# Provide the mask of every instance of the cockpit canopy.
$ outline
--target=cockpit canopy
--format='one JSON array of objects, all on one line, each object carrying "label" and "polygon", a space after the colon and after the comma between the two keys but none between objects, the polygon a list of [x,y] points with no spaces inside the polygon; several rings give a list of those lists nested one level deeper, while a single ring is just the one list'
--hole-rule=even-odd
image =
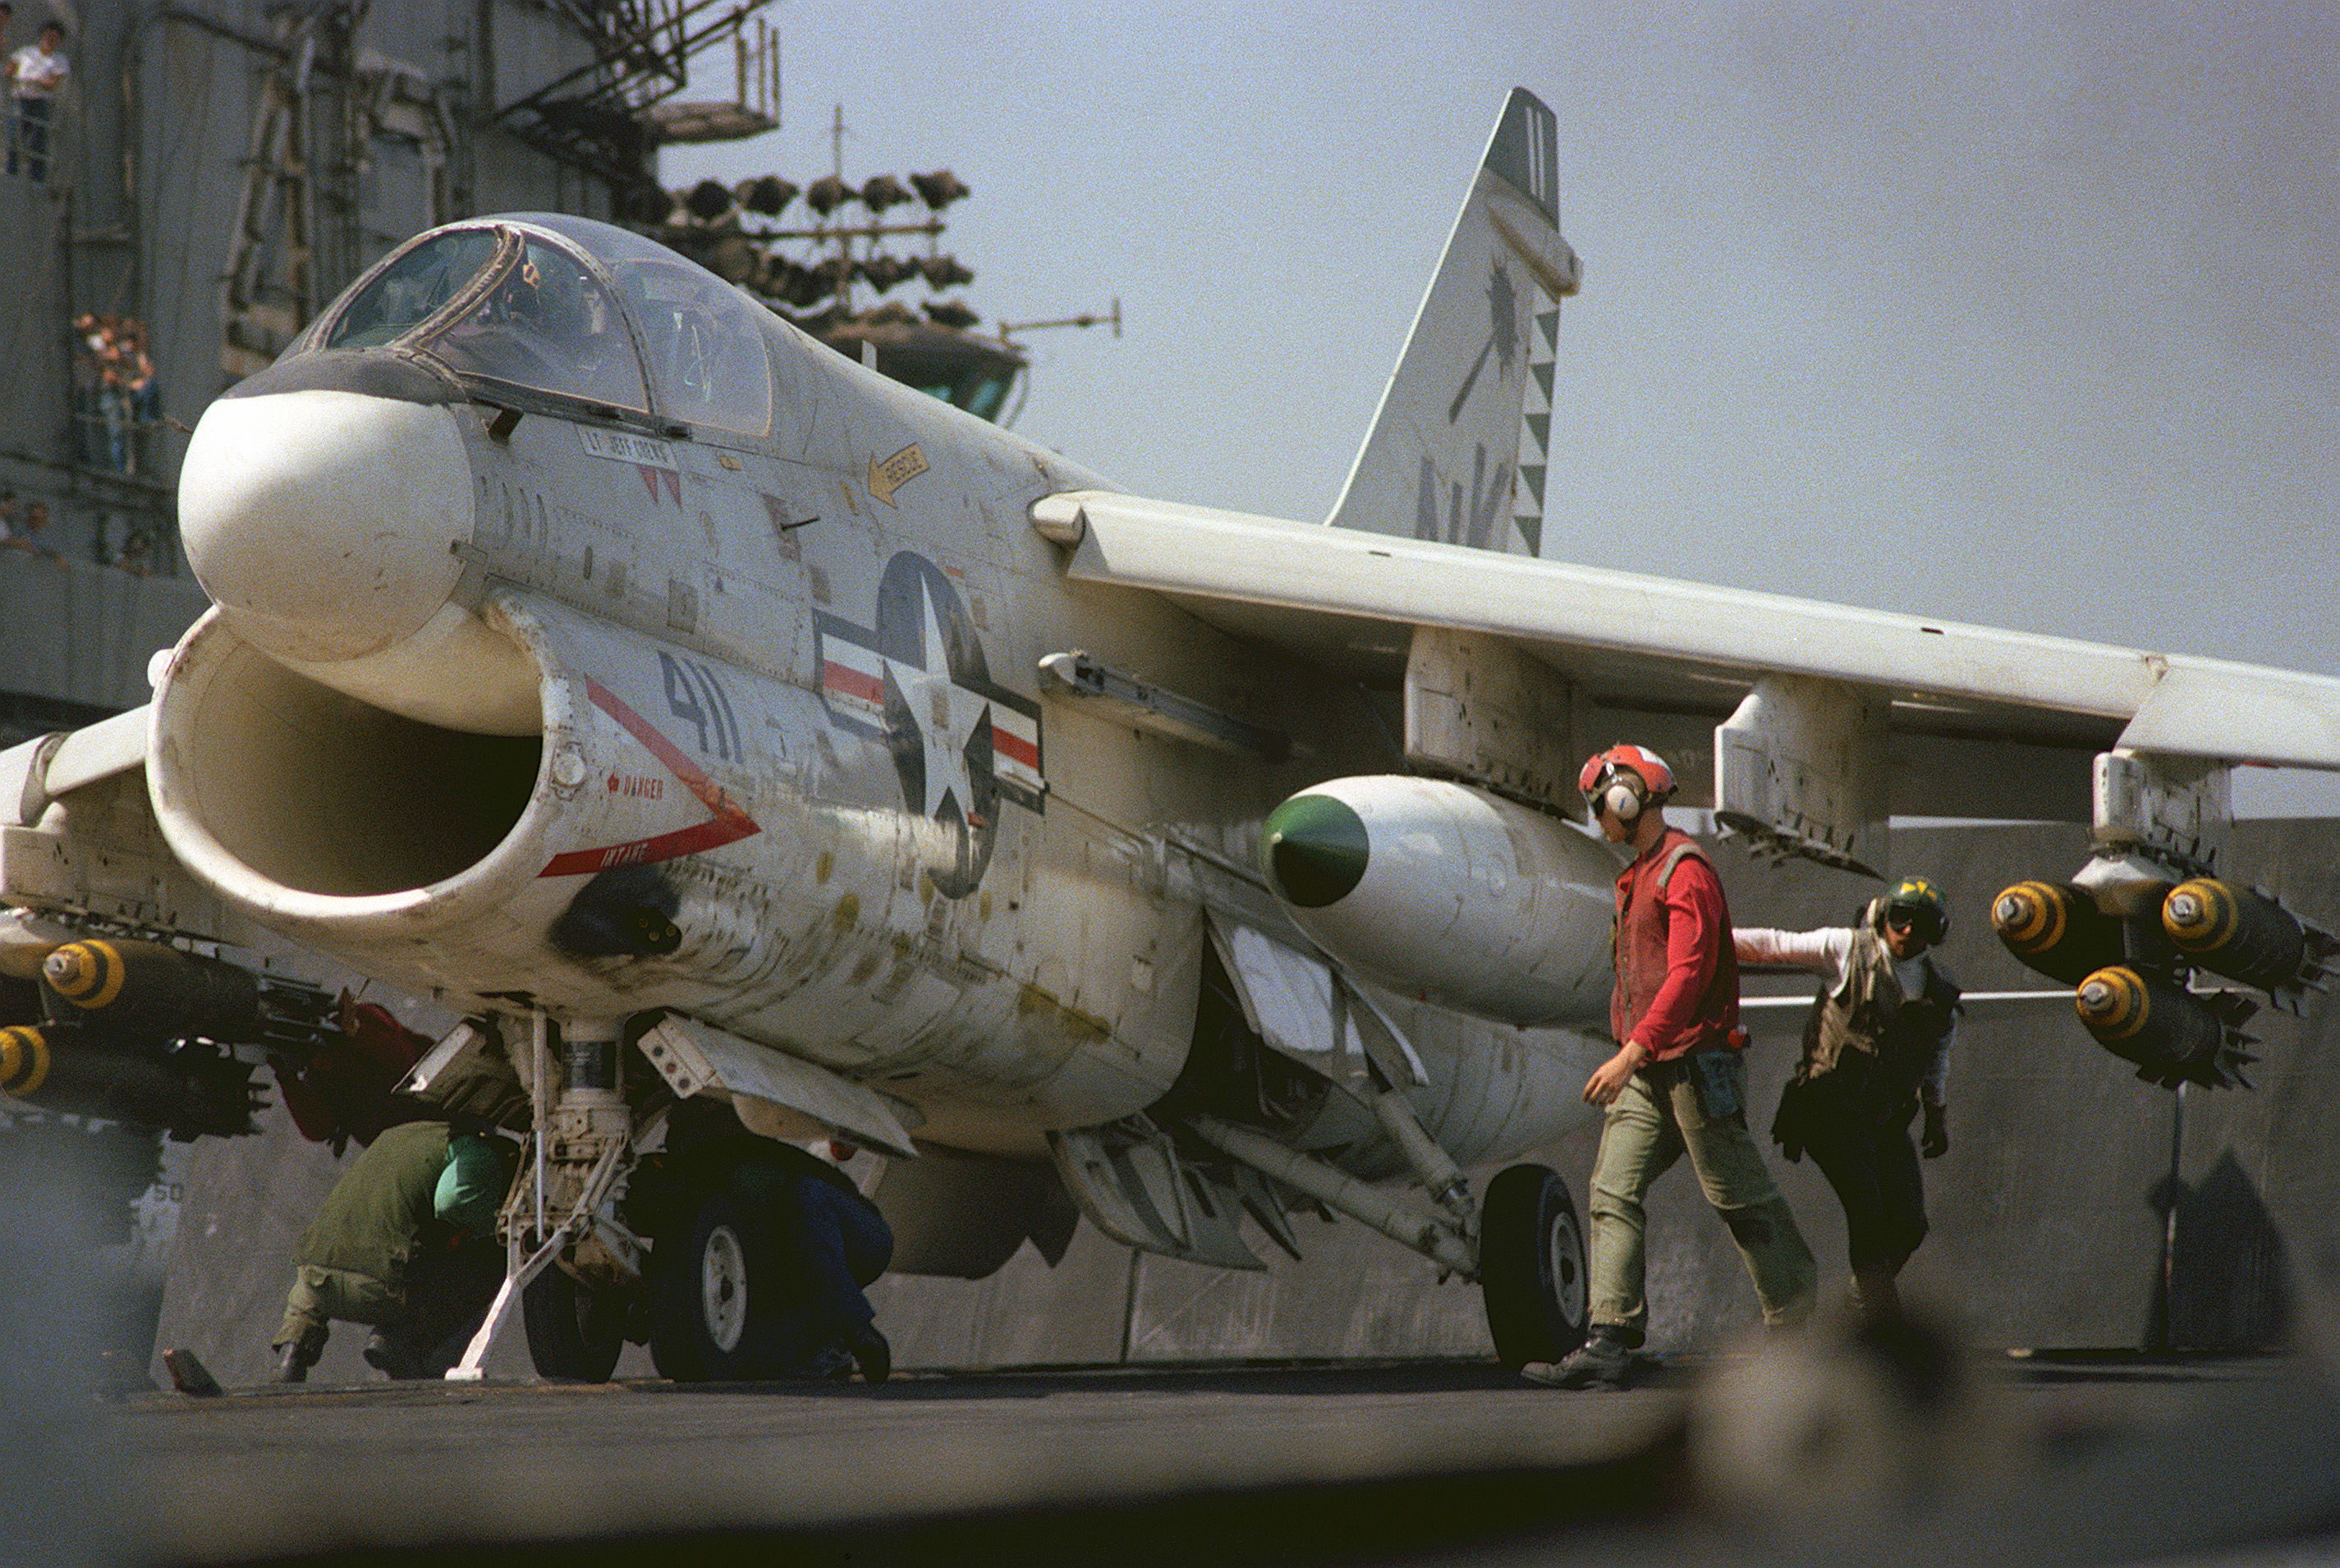
[{"label": "cockpit canopy", "polygon": [[523,214],[433,232],[387,259],[321,323],[308,347],[348,351],[400,343],[431,356],[463,376],[752,436],[765,435],[771,425],[773,379],[761,311],[715,276],[657,244],[612,225],[563,215]]}]

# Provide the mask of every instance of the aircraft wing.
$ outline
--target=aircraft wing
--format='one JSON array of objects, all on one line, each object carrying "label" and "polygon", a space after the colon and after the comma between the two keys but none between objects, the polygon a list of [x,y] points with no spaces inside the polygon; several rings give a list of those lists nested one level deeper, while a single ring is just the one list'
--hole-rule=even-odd
[{"label": "aircraft wing", "polygon": [[[1893,749],[1893,812],[2087,819],[2087,766],[2096,752],[2118,748],[2184,759],[2340,769],[2340,680],[1594,569],[1433,541],[1274,520],[1093,491],[1045,497],[1031,508],[1035,527],[1067,548],[1069,577],[1167,594],[1207,622],[1373,684],[1404,680],[1420,627],[1508,645],[1564,682],[1580,724],[1635,725],[1684,748],[1709,723],[1731,719],[1761,681],[1788,677],[1790,690],[1851,692]],[[1690,799],[1711,783],[1695,752],[1675,759]],[[1621,730],[1576,735],[1581,750],[1626,737]]]}]

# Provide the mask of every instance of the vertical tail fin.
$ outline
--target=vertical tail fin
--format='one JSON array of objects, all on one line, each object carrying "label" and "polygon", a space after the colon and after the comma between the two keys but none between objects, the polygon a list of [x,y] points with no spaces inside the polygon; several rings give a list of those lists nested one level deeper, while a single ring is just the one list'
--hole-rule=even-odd
[{"label": "vertical tail fin", "polygon": [[1524,89],[1511,91],[1371,429],[1329,521],[1334,525],[1535,555],[1541,544],[1559,298],[1576,293],[1580,263],[1558,230],[1555,119],[1551,110]]}]

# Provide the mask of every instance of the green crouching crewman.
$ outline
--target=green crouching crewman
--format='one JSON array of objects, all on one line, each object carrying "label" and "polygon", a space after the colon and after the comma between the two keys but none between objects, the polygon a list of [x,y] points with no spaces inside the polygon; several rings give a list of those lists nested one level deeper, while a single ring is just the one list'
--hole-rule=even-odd
[{"label": "green crouching crewman", "polygon": [[456,1130],[444,1121],[422,1120],[386,1128],[344,1171],[295,1250],[296,1276],[274,1344],[277,1382],[302,1383],[322,1352],[332,1321],[365,1324],[374,1330],[363,1353],[368,1364],[395,1378],[435,1377],[453,1365],[490,1305],[503,1275],[504,1254],[495,1239],[497,1216],[511,1181],[515,1159],[505,1140]]},{"label": "green crouching crewman", "polygon": [[1931,950],[1948,933],[1948,908],[1938,889],[1924,878],[1909,877],[1864,908],[1857,926],[1798,932],[1745,928],[1733,931],[1736,958],[1744,966],[1803,968],[1824,977],[1806,1028],[1800,1062],[1784,1091],[1771,1133],[1791,1162],[1810,1151],[1845,1208],[1855,1310],[1873,1318],[1899,1314],[1897,1275],[1928,1234],[1921,1176],[1908,1128],[1923,1103],[1923,1153],[1929,1159],[1948,1152],[1945,1083],[1961,991]]}]

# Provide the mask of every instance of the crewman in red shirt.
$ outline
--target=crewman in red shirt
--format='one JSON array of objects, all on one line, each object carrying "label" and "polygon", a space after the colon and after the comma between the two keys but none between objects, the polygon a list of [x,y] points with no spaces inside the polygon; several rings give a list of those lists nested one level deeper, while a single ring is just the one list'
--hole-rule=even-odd
[{"label": "crewman in red shirt", "polygon": [[1605,839],[1630,846],[1636,856],[1617,880],[1611,1031],[1621,1046],[1591,1076],[1582,1097],[1607,1110],[1591,1190],[1591,1334],[1585,1345],[1559,1364],[1532,1363],[1522,1373],[1532,1381],[1564,1387],[1624,1387],[1646,1328],[1643,1199],[1651,1185],[1687,1152],[1704,1192],[1740,1252],[1770,1328],[1792,1325],[1810,1315],[1816,1290],[1815,1262],[1746,1125],[1744,1048],[1730,920],[1718,876],[1698,843],[1665,822],[1662,807],[1676,787],[1671,769],[1657,755],[1640,746],[1618,744],[1588,760],[1579,785]]},{"label": "crewman in red shirt", "polygon": [[428,1037],[406,1028],[380,1004],[359,1002],[345,989],[340,997],[336,1021],[342,1037],[318,1045],[304,1059],[281,1055],[273,1062],[284,1107],[302,1135],[312,1142],[329,1144],[338,1156],[352,1140],[364,1148],[387,1127],[421,1119],[444,1119],[445,1108],[396,1092],[397,1086],[434,1043]]}]

